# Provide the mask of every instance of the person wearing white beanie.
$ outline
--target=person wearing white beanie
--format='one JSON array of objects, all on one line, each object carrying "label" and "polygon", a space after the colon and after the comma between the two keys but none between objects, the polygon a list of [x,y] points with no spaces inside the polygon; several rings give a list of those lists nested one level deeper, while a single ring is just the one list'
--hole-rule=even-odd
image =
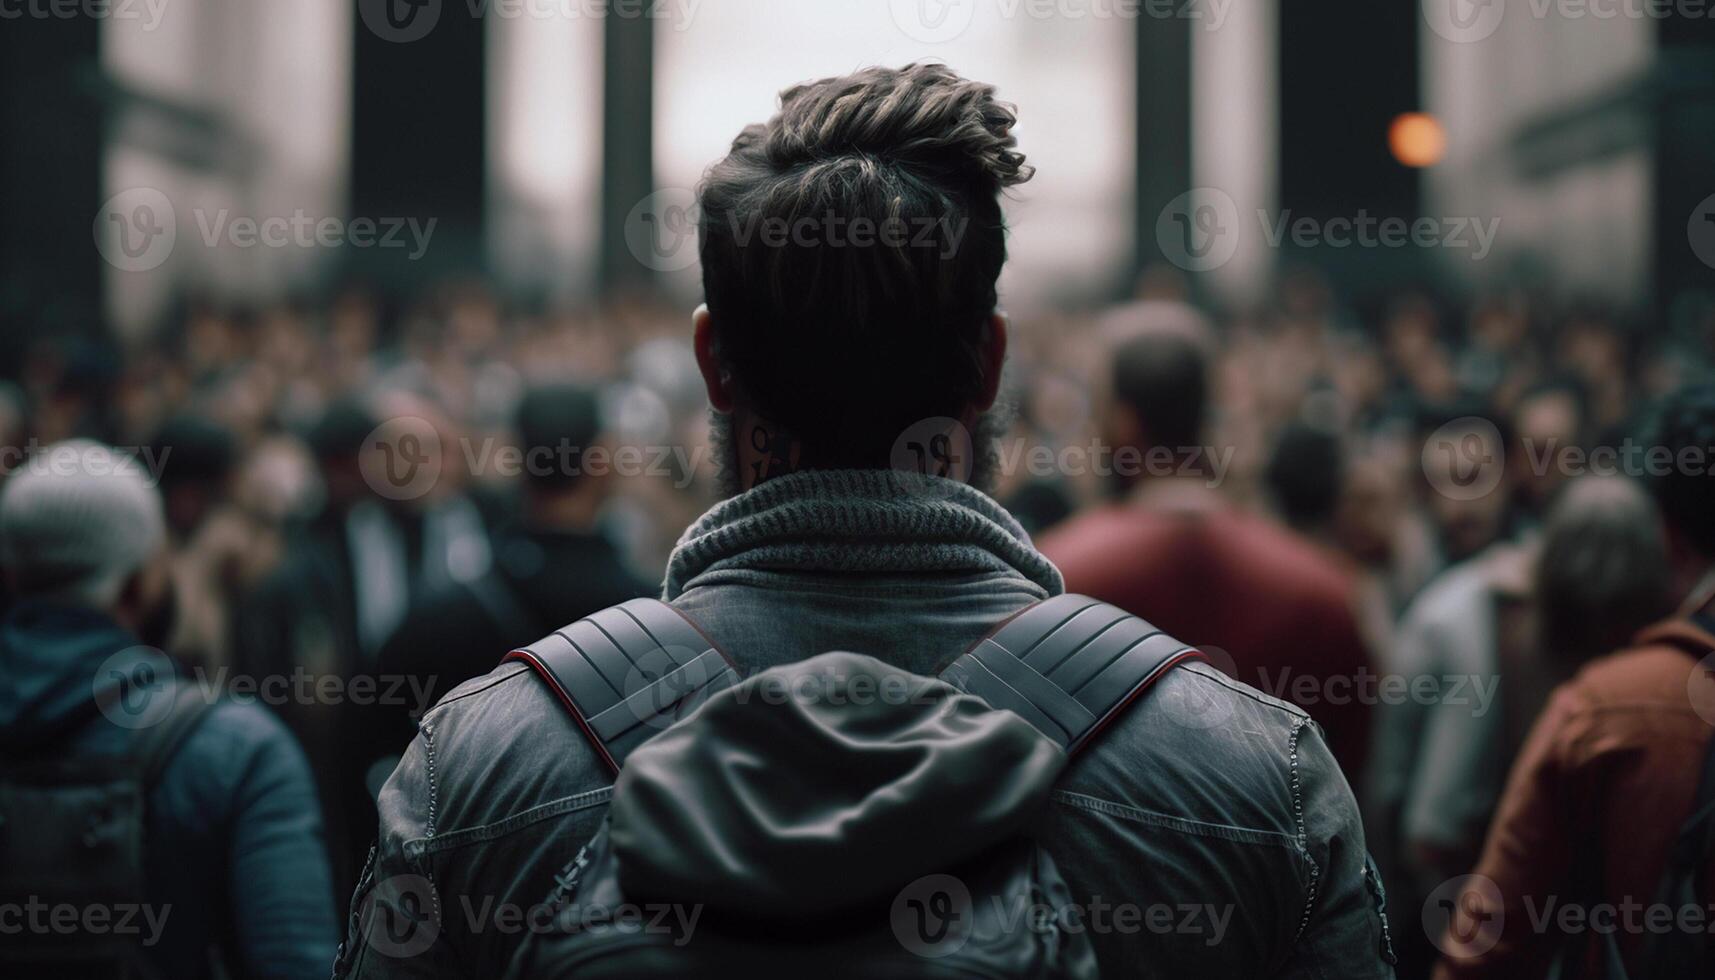
[{"label": "person wearing white beanie", "polygon": [[[110,775],[98,788],[114,800],[141,793],[140,815],[103,839],[140,839],[141,858],[96,852],[104,878],[56,865],[72,907],[97,894],[144,898],[139,907],[171,909],[123,955],[145,967],[143,975],[204,980],[226,975],[304,980],[327,977],[338,934],[335,899],[313,776],[302,752],[278,718],[263,704],[224,695],[223,681],[188,671],[163,649],[175,606],[169,570],[169,547],[157,477],[134,458],[95,441],[70,439],[29,455],[0,485],[0,562],[13,592],[0,622],[0,762],[21,761],[64,781],[60,796],[31,789],[33,805],[2,807],[7,832],[0,840],[0,905],[39,880],[31,859],[52,863],[66,839],[63,828],[82,814],[86,774],[124,770],[135,784],[114,791]],[[123,954],[93,932],[72,931],[59,946],[46,933],[11,936],[0,947],[0,975],[58,976],[63,965]]]},{"label": "person wearing white beanie", "polygon": [[170,600],[165,526],[161,499],[153,477],[138,460],[94,440],[76,439],[56,443],[34,455],[10,475],[0,493],[0,562],[16,595],[56,599],[107,611],[140,633]]}]

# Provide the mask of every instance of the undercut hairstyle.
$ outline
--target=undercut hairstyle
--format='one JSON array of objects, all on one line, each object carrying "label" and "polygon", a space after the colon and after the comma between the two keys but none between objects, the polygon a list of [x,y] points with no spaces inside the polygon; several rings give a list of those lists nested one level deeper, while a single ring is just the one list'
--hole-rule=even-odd
[{"label": "undercut hairstyle", "polygon": [[1652,453],[1665,449],[1672,461],[1669,466],[1652,469],[1647,482],[1664,518],[1701,557],[1715,559],[1715,478],[1710,467],[1715,464],[1715,384],[1705,383],[1684,387],[1663,400],[1655,412],[1646,443]]},{"label": "undercut hairstyle", "polygon": [[777,116],[738,134],[727,157],[710,167],[700,189],[699,243],[705,299],[713,320],[718,359],[742,403],[798,438],[801,466],[809,468],[886,468],[896,438],[916,421],[939,416],[958,417],[980,396],[985,382],[982,347],[1007,249],[999,193],[1032,176],[1012,134],[1015,112],[995,98],[994,87],[962,78],[943,64],[913,64],[900,69],[871,68],[786,89]]}]

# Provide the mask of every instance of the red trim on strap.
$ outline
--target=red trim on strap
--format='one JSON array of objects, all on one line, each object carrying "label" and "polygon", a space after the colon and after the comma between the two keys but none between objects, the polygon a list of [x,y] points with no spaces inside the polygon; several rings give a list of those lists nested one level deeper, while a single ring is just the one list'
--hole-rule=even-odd
[{"label": "red trim on strap", "polygon": [[1075,751],[1080,752],[1093,741],[1113,721],[1127,710],[1133,702],[1171,670],[1187,660],[1196,659],[1209,659],[1199,650],[1192,648],[1177,654],[1142,682],[1121,701],[1106,713],[1103,717],[1084,737],[1077,746]]},{"label": "red trim on strap", "polygon": [[549,686],[584,733],[588,742],[611,771],[617,775],[621,768],[612,757],[601,740],[591,728],[584,715],[561,685],[551,670],[538,658],[527,650],[519,649],[508,653],[502,662],[521,660],[528,664]]}]

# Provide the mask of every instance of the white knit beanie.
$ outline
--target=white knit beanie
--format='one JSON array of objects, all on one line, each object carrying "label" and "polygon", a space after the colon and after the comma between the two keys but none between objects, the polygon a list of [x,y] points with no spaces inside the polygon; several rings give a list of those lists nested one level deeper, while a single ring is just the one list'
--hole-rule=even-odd
[{"label": "white knit beanie", "polygon": [[20,592],[27,594],[61,594],[104,605],[112,601],[125,581],[164,545],[165,533],[162,503],[152,475],[134,458],[93,440],[77,439],[56,443],[28,457],[7,479],[0,493],[0,562],[12,574]]}]

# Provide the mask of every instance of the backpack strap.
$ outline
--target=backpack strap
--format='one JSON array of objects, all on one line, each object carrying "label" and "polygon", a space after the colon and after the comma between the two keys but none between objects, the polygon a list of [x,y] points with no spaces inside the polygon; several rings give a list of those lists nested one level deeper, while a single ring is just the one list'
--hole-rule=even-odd
[{"label": "backpack strap", "polygon": [[172,705],[159,722],[140,731],[133,745],[132,756],[140,768],[141,785],[146,792],[154,787],[181,744],[213,705],[196,683],[180,681],[174,685]]},{"label": "backpack strap", "polygon": [[654,599],[634,599],[583,618],[507,655],[504,661],[524,661],[544,680],[579,725],[603,762],[617,775],[629,752],[715,693],[737,682],[739,673],[728,657],[688,618],[668,604]]},{"label": "backpack strap", "polygon": [[1079,751],[1172,667],[1203,654],[1117,607],[1085,596],[1065,594],[1028,606],[941,671],[941,679],[997,708],[1015,712],[1071,754]]}]

